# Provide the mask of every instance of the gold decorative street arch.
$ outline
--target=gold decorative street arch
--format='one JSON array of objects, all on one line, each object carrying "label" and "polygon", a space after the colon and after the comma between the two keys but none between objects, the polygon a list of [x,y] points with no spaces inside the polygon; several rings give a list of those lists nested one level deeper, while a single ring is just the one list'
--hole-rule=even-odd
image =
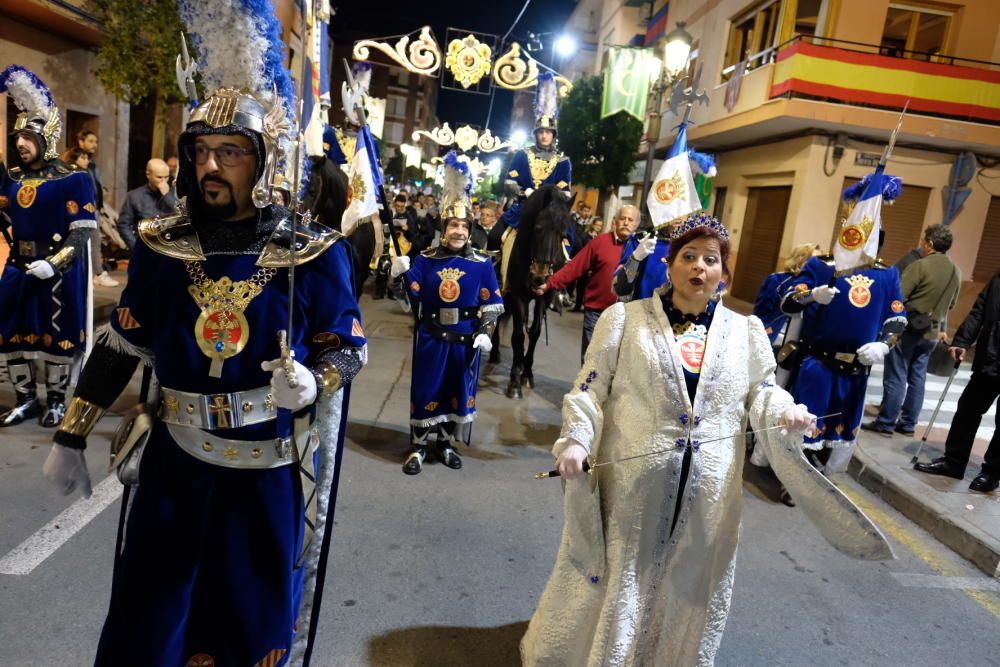
[{"label": "gold decorative street arch", "polygon": [[459,83],[467,89],[471,86],[477,85],[482,78],[490,73],[492,65],[492,49],[487,45],[480,42],[475,35],[470,34],[461,39],[453,39],[449,44],[445,61],[445,65]]},{"label": "gold decorative street arch", "polygon": [[[535,87],[539,73],[539,64],[528,55],[522,56],[520,44],[513,42],[509,51],[504,54],[495,61],[493,69],[493,77],[498,86],[511,90],[517,90]],[[555,73],[555,79],[558,84],[559,97],[566,97],[572,89],[572,84],[567,78]]]},{"label": "gold decorative street arch", "polygon": [[365,39],[354,43],[353,56],[356,60],[367,61],[370,56],[370,49],[374,49],[382,53],[410,72],[433,77],[441,65],[441,52],[429,26],[423,26],[419,31],[419,38],[411,42],[411,38],[418,30],[400,37],[393,46],[379,39],[389,40],[394,38]]}]

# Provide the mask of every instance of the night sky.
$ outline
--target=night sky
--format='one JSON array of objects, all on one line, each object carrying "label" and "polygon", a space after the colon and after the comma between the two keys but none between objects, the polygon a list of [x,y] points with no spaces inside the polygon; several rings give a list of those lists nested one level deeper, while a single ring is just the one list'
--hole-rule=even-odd
[{"label": "night sky", "polygon": [[[330,3],[338,10],[331,22],[331,35],[338,45],[365,37],[372,38],[408,33],[429,24],[441,49],[446,50],[446,29],[450,27],[495,34],[500,38],[507,32],[523,5],[523,0],[426,0],[422,2],[410,2],[379,0],[355,0],[350,3],[334,0]],[[506,42],[518,41],[523,47],[528,33],[560,32],[576,4],[575,0],[530,0],[530,4]],[[453,129],[466,123],[482,127],[486,121],[491,96],[440,89],[436,114],[442,122],[448,121]],[[501,136],[508,136],[513,93],[496,87],[490,130]],[[542,63],[551,66],[553,35],[544,36],[544,50],[532,55]],[[506,43],[500,53],[507,52]]]}]

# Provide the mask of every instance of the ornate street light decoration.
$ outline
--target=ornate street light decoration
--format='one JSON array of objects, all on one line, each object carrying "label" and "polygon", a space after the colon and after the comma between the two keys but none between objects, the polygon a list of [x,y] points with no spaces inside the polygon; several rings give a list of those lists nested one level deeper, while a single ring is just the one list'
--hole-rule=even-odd
[{"label": "ornate street light decoration", "polygon": [[426,138],[441,146],[449,146],[454,145],[464,152],[477,149],[481,152],[488,153],[517,147],[514,142],[504,140],[494,135],[487,129],[481,134],[473,127],[469,125],[462,126],[453,132],[447,122],[429,131],[423,130],[414,131],[411,136],[413,141],[417,141],[421,138]]},{"label": "ornate street light decoration", "polygon": [[[539,73],[539,63],[529,55],[522,56],[520,44],[513,42],[510,49],[495,61],[493,71],[493,80],[500,86],[506,89],[513,90],[532,88],[536,86]],[[564,77],[554,72],[560,97],[566,97],[572,89],[572,83]]]},{"label": "ornate street light decoration", "polygon": [[490,72],[492,65],[492,50],[490,46],[479,41],[475,35],[469,34],[461,39],[454,39],[450,41],[445,61],[445,65],[457,81],[465,89],[478,84],[480,80]]},{"label": "ornate street light decoration", "polygon": [[402,36],[392,46],[387,42],[395,37],[359,40],[355,43],[352,50],[353,56],[356,60],[367,61],[370,56],[370,49],[374,49],[389,57],[398,65],[412,73],[429,76],[435,76],[441,65],[442,59],[440,49],[428,25],[419,29],[419,36],[416,40],[411,42],[412,36],[416,34],[417,30]]}]

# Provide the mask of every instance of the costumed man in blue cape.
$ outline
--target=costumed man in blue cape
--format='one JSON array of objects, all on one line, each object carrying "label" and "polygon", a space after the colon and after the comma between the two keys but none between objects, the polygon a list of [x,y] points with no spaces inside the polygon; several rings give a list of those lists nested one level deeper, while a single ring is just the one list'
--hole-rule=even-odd
[{"label": "costumed man in blue cape", "polygon": [[850,460],[863,413],[866,388],[871,365],[883,359],[907,325],[898,271],[877,261],[880,238],[880,214],[883,201],[891,202],[901,191],[901,179],[883,173],[889,152],[889,148],[877,169],[857,185],[845,191],[845,200],[857,202],[844,222],[832,255],[810,258],[783,298],[782,309],[789,314],[804,312],[799,345],[802,357],[794,382],[793,396],[814,414],[835,416],[819,418],[816,432],[805,438],[804,448],[815,452],[809,456],[826,472],[844,472]]},{"label": "costumed man in blue cape", "polygon": [[413,449],[403,465],[403,473],[414,475],[421,471],[428,446],[436,442],[437,454],[445,465],[454,469],[461,468],[462,462],[453,445],[463,441],[469,445],[472,421],[475,417],[480,352],[492,350],[491,334],[504,308],[491,259],[470,245],[472,174],[468,162],[451,151],[445,158],[441,206],[442,234],[441,244],[418,255],[411,264],[408,256],[394,257],[392,261],[392,277],[404,281],[408,289],[417,321],[414,338],[410,407],[410,420]]},{"label": "costumed man in blue cape", "polygon": [[[511,160],[505,182],[505,191],[513,200],[513,204],[504,212],[497,226],[501,235],[501,281],[506,276],[507,266],[520,220],[520,213],[523,203],[536,189],[546,184],[554,185],[571,198],[572,168],[571,160],[557,149],[558,84],[551,72],[539,75],[534,101],[535,126],[534,131],[534,144],[516,151]],[[571,226],[567,230],[566,246],[572,246],[573,240]]]},{"label": "costumed man in blue cape", "polygon": [[[89,236],[96,227],[95,198],[91,179],[87,173],[56,159],[62,128],[59,111],[48,88],[33,72],[14,64],[0,74],[0,92],[7,92],[21,113],[16,117],[8,148],[10,170],[0,177],[0,208],[10,219],[10,231],[5,227],[7,218],[0,218],[0,230],[10,247],[10,255],[0,279],[0,377],[6,376],[14,386],[16,406],[0,414],[0,427],[12,426],[36,416],[43,427],[57,427],[66,412],[65,399],[73,359],[85,351],[92,322],[89,257]],[[36,394],[34,360],[45,361],[46,405],[44,411]]]},{"label": "costumed man in blue cape", "polygon": [[[316,579],[328,544],[347,406],[347,387],[366,361],[366,344],[353,288],[350,250],[338,234],[307,220],[291,223],[292,212],[272,202],[297,193],[275,191],[292,170],[295,92],[285,67],[280,25],[269,2],[183,1],[179,11],[198,48],[201,78],[210,95],[193,109],[179,143],[178,194],[183,197],[175,215],[142,221],[125,289],[109,324],[101,330],[43,470],[64,494],[79,489],[89,496],[90,481],[84,457],[87,436],[142,362],[153,367],[160,395],[141,418],[125,421],[112,453],[120,475],[138,465],[136,485],[115,567],[110,605],[95,659],[96,665],[284,665],[308,655]],[[279,342],[278,330],[285,332],[290,356]]]},{"label": "costumed man in blue cape", "polygon": [[634,234],[623,244],[620,263],[615,275],[613,288],[620,301],[648,298],[667,281],[666,259],[669,251],[670,230],[673,224],[702,209],[692,166],[709,178],[716,176],[715,158],[710,155],[689,150],[686,129],[689,121],[685,120],[680,124],[677,136],[672,146],[651,185],[646,199],[653,226],[653,231]]}]

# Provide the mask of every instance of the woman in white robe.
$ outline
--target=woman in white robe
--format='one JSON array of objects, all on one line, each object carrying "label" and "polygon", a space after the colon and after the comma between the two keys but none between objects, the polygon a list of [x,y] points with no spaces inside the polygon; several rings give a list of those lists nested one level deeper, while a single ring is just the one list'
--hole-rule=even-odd
[{"label": "woman in white robe", "polygon": [[[774,358],[761,321],[734,313],[714,299],[720,280],[728,275],[728,234],[716,219],[698,213],[677,227],[668,257],[671,286],[652,298],[612,306],[599,320],[583,366],[571,392],[564,397],[562,432],[553,449],[557,469],[566,478],[564,530],[556,564],[520,647],[525,666],[684,666],[713,664],[729,610],[742,500],[743,435],[748,417],[777,474],[834,547],[866,560],[892,558],[891,548],[876,527],[801,456],[801,435],[816,419],[774,383]],[[581,474],[584,461],[597,465],[590,477]]]}]

